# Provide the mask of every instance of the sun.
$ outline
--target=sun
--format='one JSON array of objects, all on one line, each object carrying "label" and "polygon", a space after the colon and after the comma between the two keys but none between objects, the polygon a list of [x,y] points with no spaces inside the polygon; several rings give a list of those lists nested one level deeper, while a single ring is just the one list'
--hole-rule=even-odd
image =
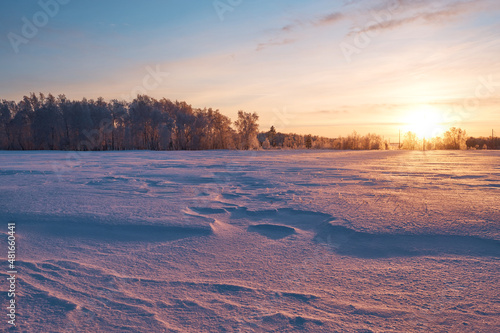
[{"label": "sun", "polygon": [[421,139],[426,138],[430,138],[435,137],[440,135],[444,132],[444,128],[442,125],[443,121],[443,117],[442,113],[438,108],[428,105],[423,105],[411,110],[409,110],[404,121],[405,125],[406,123],[404,130],[413,132]]}]

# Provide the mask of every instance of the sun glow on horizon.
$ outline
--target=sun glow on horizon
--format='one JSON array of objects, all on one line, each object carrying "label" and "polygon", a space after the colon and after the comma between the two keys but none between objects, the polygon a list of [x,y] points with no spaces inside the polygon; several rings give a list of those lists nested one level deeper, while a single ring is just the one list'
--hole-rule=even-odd
[{"label": "sun glow on horizon", "polygon": [[426,138],[430,138],[442,135],[445,131],[443,124],[443,115],[440,109],[429,105],[423,105],[408,111],[408,112],[404,120],[404,131],[406,132],[410,131],[416,134],[421,139]]}]

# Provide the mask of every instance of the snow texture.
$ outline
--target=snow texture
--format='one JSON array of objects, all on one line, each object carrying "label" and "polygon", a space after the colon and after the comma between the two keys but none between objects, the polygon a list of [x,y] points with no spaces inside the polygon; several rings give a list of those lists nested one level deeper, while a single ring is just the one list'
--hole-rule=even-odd
[{"label": "snow texture", "polygon": [[[500,275],[500,152],[485,151],[434,151],[430,152],[388,151],[355,152],[335,151],[236,151],[162,152],[135,151],[131,152],[0,152],[0,211],[4,249],[1,255],[6,264],[7,222],[16,222],[18,245],[18,332],[295,332],[500,332],[500,296],[498,282]],[[0,324],[2,330],[8,327],[5,317]],[[0,274],[5,282],[5,269]]]}]

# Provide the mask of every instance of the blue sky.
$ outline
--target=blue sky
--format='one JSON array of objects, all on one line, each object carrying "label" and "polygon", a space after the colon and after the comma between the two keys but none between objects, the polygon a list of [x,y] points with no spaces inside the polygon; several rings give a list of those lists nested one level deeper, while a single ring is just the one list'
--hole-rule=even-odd
[{"label": "blue sky", "polygon": [[[9,1],[0,14],[0,98],[18,100],[30,92],[63,93],[74,99],[88,98],[125,99],[143,90],[153,97],[184,100],[196,107],[214,107],[234,119],[238,110],[259,112],[261,130],[273,125],[283,132],[313,133],[332,137],[347,134],[355,130],[361,133],[376,132],[395,139],[398,130],[417,130],[420,117],[429,125],[428,133],[436,133],[451,126],[461,126],[474,135],[485,135],[500,124],[500,2],[492,0],[459,0],[431,1],[427,0],[275,1],[224,0],[216,1],[111,1],[41,0],[55,12],[48,16],[38,1]],[[32,24],[45,18],[49,19],[41,24],[34,36],[25,37],[22,30],[26,20]],[[16,46],[10,41],[15,34],[26,41]],[[151,70],[159,72],[157,81],[150,77]]]}]

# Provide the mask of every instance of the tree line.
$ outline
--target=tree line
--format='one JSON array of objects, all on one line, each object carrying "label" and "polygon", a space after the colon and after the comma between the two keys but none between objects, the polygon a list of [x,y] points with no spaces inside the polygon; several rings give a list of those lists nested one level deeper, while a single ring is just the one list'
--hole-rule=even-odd
[{"label": "tree line", "polygon": [[347,150],[365,150],[380,149],[385,150],[390,149],[388,141],[384,140],[382,136],[375,134],[360,135],[355,131],[346,137],[331,138],[309,135],[287,134],[276,132],[276,131],[273,125],[268,132],[262,132],[258,134],[258,141],[263,149],[281,148],[288,149],[324,149]]},{"label": "tree line", "polygon": [[320,136],[278,133],[273,125],[267,132],[258,132],[258,114],[239,111],[237,120],[233,123],[230,118],[211,108],[194,108],[185,102],[173,101],[165,98],[158,100],[146,95],[139,95],[131,102],[112,100],[108,102],[102,98],[94,99],[70,100],[64,95],[57,96],[31,93],[18,102],[4,100],[0,101],[0,150],[63,150],[86,151],[123,150],[196,150],[221,149],[323,149],[351,150],[424,149],[500,149],[500,139],[467,137],[465,130],[452,128],[444,134],[444,138],[438,137],[422,141],[412,132],[405,133],[402,144],[395,146],[377,134],[360,135],[356,131],[346,137],[328,138]]},{"label": "tree line", "polygon": [[477,138],[473,137],[468,137],[466,131],[460,128],[452,127],[442,135],[443,137],[438,136],[427,139],[419,139],[416,134],[412,132],[408,132],[404,135],[404,139],[400,148],[410,150],[450,150],[473,149],[500,149],[500,139],[492,137],[488,138],[482,137]]},{"label": "tree line", "polygon": [[113,100],[107,103],[102,97],[95,100],[69,100],[63,94],[56,97],[51,94],[46,95],[33,93],[17,102],[2,100],[0,104],[0,149],[9,150],[73,150],[77,151],[128,150],[134,149],[149,150],[191,150],[214,149],[253,149],[257,144],[256,136],[258,131],[257,114],[240,111],[234,126],[228,117],[211,108],[197,109],[185,102],[171,101],[165,98],[158,100],[145,95],[140,95],[131,102]]},{"label": "tree line", "polygon": [[500,149],[500,138],[468,137],[465,130],[459,128],[453,127],[444,133],[442,137],[438,136],[427,139],[422,139],[418,137],[416,133],[410,131],[404,134],[402,142],[395,143],[391,143],[380,135],[368,133],[367,135],[360,135],[355,131],[346,137],[330,138],[309,135],[287,134],[276,132],[273,125],[269,131],[259,133],[258,138],[260,145],[263,149],[283,148],[288,149],[324,149],[347,150],[386,150],[393,149],[416,150],[439,150],[480,149]]}]

